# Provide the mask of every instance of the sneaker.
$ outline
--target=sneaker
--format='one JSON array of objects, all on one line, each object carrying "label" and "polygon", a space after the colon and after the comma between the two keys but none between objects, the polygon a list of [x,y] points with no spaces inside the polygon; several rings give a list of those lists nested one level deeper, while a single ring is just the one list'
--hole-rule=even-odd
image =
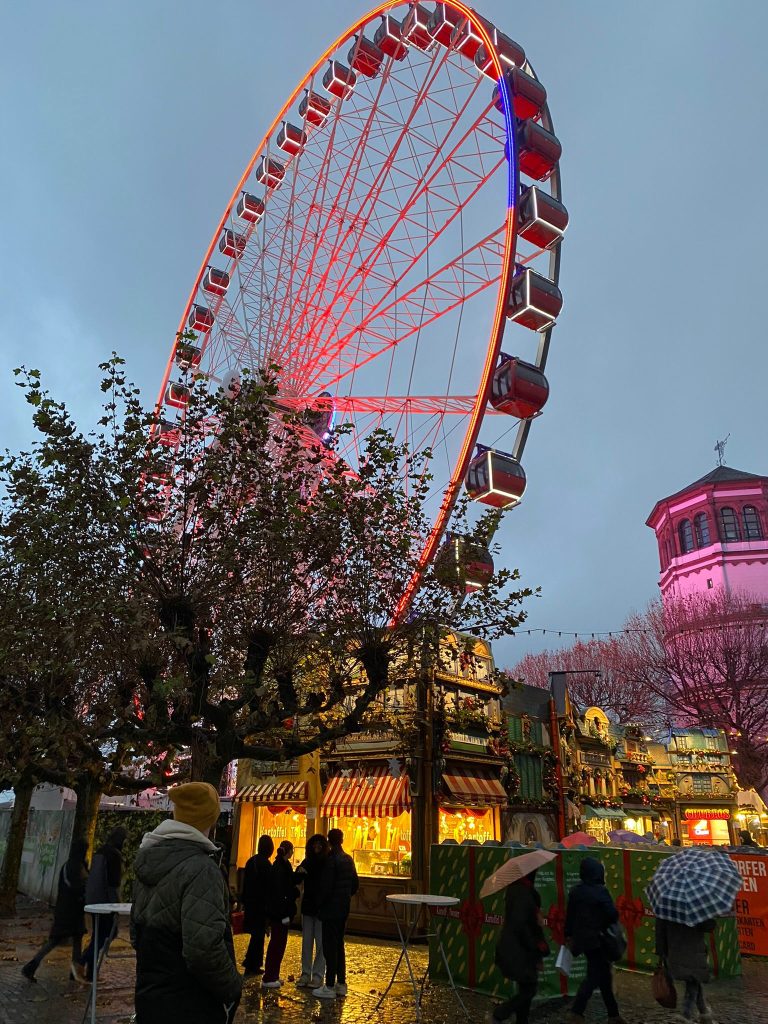
[{"label": "sneaker", "polygon": [[335,992],[337,996],[346,996],[348,993],[348,986],[344,983],[337,983],[335,986]]},{"label": "sneaker", "polygon": [[31,961],[21,967],[21,973],[31,982],[36,982],[35,974],[36,966],[33,961]]},{"label": "sneaker", "polygon": [[283,982],[279,979],[272,981],[262,981],[262,989],[277,989],[281,987]]},{"label": "sneaker", "polygon": [[336,990],[326,985],[324,985],[316,989],[312,990],[311,994],[315,997],[321,999],[336,999]]},{"label": "sneaker", "polygon": [[[306,987],[310,986],[312,980],[308,974],[302,973],[300,977],[295,982],[296,987]],[[319,980],[318,985],[322,983]],[[317,987],[316,985],[311,987]]]},{"label": "sneaker", "polygon": [[313,975],[309,983],[309,987],[313,989],[322,987],[324,985],[323,976]]}]

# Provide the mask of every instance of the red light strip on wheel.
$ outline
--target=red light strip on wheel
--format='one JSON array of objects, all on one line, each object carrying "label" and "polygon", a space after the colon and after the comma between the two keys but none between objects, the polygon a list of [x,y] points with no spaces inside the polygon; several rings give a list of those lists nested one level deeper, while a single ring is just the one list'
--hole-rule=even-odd
[{"label": "red light strip on wheel", "polygon": [[497,361],[504,326],[510,279],[513,271],[516,235],[516,211],[515,204],[517,152],[509,89],[499,57],[489,33],[470,8],[460,2],[452,2],[451,6],[466,17],[480,37],[487,53],[491,55],[504,110],[505,124],[509,149],[507,225],[502,273],[493,325],[494,344],[489,347],[481,379],[480,390],[454,473],[421,557],[419,568],[410,581],[396,608],[393,618],[394,623],[400,622],[405,615],[418,587],[421,574],[433,556],[453,508],[458,491],[465,476],[488,399],[493,371]]},{"label": "red light strip on wheel", "polygon": [[[513,268],[516,236],[515,194],[517,154],[510,94],[503,68],[491,36],[474,11],[462,2],[451,0],[450,6],[465,17],[479,36],[486,51],[491,57],[502,100],[510,159],[508,165],[508,207],[503,265],[493,328],[494,343],[488,349],[476,403],[454,473],[423,552],[419,568],[407,585],[393,616],[393,622],[400,621],[405,614],[417,589],[421,573],[433,556],[454,505],[458,491],[464,478],[489,395],[492,373],[497,360],[504,325],[509,283]],[[187,318],[214,249],[235,203],[266,145],[303,89],[304,85],[345,41],[376,17],[402,4],[403,0],[385,0],[343,33],[329,46],[301,80],[268,129],[237,184],[213,235],[181,318],[177,334],[184,333]],[[160,414],[166,389],[171,375],[176,347],[174,343],[167,363],[155,408],[156,420]]]}]

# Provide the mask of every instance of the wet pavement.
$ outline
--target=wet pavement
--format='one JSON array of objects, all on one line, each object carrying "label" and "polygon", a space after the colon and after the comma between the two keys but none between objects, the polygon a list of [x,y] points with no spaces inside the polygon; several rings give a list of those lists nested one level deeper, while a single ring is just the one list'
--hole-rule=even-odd
[{"label": "wet pavement", "polygon": [[[292,931],[284,962],[284,988],[262,992],[258,979],[248,979],[235,1024],[369,1024],[412,1024],[415,1020],[413,993],[409,981],[397,982],[378,1011],[375,1006],[390,977],[399,949],[394,943],[351,937],[348,941],[348,997],[323,1004],[292,983],[298,973],[300,936]],[[81,1024],[87,997],[86,990],[68,979],[69,951],[65,946],[55,950],[40,968],[36,984],[31,984],[20,974],[20,968],[44,941],[50,921],[48,909],[30,900],[20,899],[18,916],[11,920],[0,920],[0,1024]],[[743,978],[709,985],[707,995],[719,1024],[768,1024],[768,961],[746,960]],[[125,938],[117,938],[103,969],[98,1001],[98,1020],[104,1024],[127,1024],[131,1020],[134,971],[134,958]],[[651,999],[649,977],[619,971],[616,986],[622,1014],[630,1024],[661,1024],[684,1019],[659,1007]],[[461,992],[469,1014],[465,1018],[450,989],[440,986],[425,989],[422,1018],[425,1024],[460,1024],[482,1022],[493,1004],[483,996]],[[532,1015],[534,1024],[560,1024],[566,1015],[563,1002],[537,1006]],[[587,1021],[605,1021],[605,1012],[596,994],[587,1012]],[[414,967],[423,972],[426,967],[426,949],[417,947],[413,952]],[[248,937],[240,935],[236,940],[240,960]]]}]

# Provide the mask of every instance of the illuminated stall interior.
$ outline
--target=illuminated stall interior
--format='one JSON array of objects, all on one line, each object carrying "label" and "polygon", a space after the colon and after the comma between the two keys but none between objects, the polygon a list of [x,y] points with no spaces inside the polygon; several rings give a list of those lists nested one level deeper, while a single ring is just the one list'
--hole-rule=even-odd
[{"label": "illuminated stall interior", "polygon": [[438,809],[438,842],[453,840],[460,843],[466,840],[476,840],[481,843],[490,840],[498,840],[500,836],[499,808],[508,804],[506,792],[491,768],[476,766],[460,765],[448,768],[443,774],[443,792]]},{"label": "illuminated stall interior", "polygon": [[358,874],[373,876],[411,876],[411,806],[408,780],[405,775],[394,776],[386,768],[365,766],[357,769],[345,768],[331,779],[325,791],[321,812],[329,828],[340,828],[344,835],[344,849],[353,856]]},{"label": "illuminated stall interior", "polygon": [[687,808],[681,821],[681,838],[684,846],[697,844],[714,845],[728,845],[732,842],[729,830],[730,810],[723,808]]},{"label": "illuminated stall interior", "polygon": [[583,809],[583,830],[603,844],[610,843],[609,833],[623,828],[623,810],[614,808],[596,807],[585,805]]},{"label": "illuminated stall interior", "polygon": [[272,837],[276,848],[285,838],[294,844],[294,865],[299,864],[304,857],[307,834],[307,783],[303,781],[275,782],[246,786],[235,797],[235,801],[240,804],[237,843],[237,867],[242,868],[250,857],[255,854],[259,837],[266,834]]}]

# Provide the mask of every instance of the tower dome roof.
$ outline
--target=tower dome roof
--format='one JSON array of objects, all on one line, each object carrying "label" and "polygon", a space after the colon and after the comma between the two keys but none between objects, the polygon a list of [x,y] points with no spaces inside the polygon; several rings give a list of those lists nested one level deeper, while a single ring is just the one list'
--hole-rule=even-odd
[{"label": "tower dome roof", "polygon": [[650,525],[660,505],[693,491],[710,486],[726,483],[745,483],[751,481],[759,481],[768,482],[768,477],[732,468],[721,464],[697,480],[670,495],[657,501],[646,523]]},{"label": "tower dome roof", "polygon": [[760,475],[739,470],[723,465],[719,465],[713,470],[702,477],[671,495],[668,497],[675,497],[679,495],[706,485],[729,482],[734,482],[756,480],[764,479]]}]

